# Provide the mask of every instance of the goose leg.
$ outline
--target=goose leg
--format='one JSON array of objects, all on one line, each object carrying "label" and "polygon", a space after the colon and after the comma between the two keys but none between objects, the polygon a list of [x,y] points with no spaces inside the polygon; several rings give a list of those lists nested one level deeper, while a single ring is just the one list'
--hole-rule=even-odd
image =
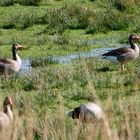
[{"label": "goose leg", "polygon": [[125,71],[124,70],[124,65],[125,64],[121,63],[121,72]]},{"label": "goose leg", "polygon": [[5,69],[4,72],[4,77],[6,81],[8,77],[8,69]]}]

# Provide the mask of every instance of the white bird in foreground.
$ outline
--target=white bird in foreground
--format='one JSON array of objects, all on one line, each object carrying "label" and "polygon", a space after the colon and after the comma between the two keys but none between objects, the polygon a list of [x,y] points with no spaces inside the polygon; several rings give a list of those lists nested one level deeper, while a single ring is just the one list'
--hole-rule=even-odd
[{"label": "white bird in foreground", "polygon": [[82,104],[78,107],[74,108],[74,110],[72,111],[67,112],[67,115],[72,117],[74,119],[79,119],[81,121],[86,123],[99,121],[103,116],[103,111],[101,107],[97,104],[93,103],[88,103],[86,104]]},{"label": "white bird in foreground", "polygon": [[4,111],[0,112],[0,132],[6,129],[10,124],[13,120],[13,114],[11,109],[13,105],[13,102],[11,97],[9,96],[7,97],[6,97],[3,103],[3,110]]}]

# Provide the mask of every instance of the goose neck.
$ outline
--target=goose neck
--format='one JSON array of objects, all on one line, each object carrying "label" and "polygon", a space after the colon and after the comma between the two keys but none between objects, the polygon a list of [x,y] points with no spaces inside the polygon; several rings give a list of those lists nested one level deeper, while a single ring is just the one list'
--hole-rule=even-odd
[{"label": "goose neck", "polygon": [[15,60],[17,60],[16,53],[16,48],[13,47],[12,50],[13,60],[17,61]]},{"label": "goose neck", "polygon": [[135,43],[131,40],[129,40],[131,48],[134,50],[139,50],[139,48],[136,43]]},{"label": "goose neck", "polygon": [[8,104],[5,108],[4,106],[4,112],[8,117],[10,120],[11,123],[13,120],[13,114],[10,106]]}]

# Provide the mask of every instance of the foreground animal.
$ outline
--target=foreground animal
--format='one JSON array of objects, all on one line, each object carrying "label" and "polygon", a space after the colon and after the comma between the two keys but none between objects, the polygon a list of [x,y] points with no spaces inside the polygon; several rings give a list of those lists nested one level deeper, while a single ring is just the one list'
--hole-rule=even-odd
[{"label": "foreground animal", "polygon": [[9,97],[6,97],[3,103],[3,110],[4,111],[0,112],[0,133],[3,129],[4,131],[10,124],[13,120],[13,114],[11,108],[12,110],[13,103],[12,98],[8,96]]},{"label": "foreground animal", "polygon": [[12,45],[12,51],[13,59],[7,59],[9,58],[4,59],[0,59],[0,72],[5,75],[5,77],[12,72],[18,72],[20,69],[22,61],[21,60],[19,56],[16,52],[16,50],[23,48],[24,48],[24,47],[16,43]]},{"label": "foreground animal", "polygon": [[103,54],[102,53],[103,58],[111,61],[116,63],[116,62],[121,64],[121,71],[124,71],[124,64],[125,64],[131,61],[136,59],[138,57],[139,53],[139,48],[137,44],[136,43],[139,39],[140,41],[140,36],[133,34],[132,33],[129,37],[129,42],[131,47],[130,48],[126,47],[115,49]]},{"label": "foreground animal", "polygon": [[103,117],[103,113],[102,109],[98,104],[92,103],[88,103],[86,104],[82,104],[78,107],[74,108],[74,109],[73,111],[69,111],[67,114],[67,115],[72,117],[74,119],[78,119],[83,122],[86,123],[94,122],[98,121]]}]

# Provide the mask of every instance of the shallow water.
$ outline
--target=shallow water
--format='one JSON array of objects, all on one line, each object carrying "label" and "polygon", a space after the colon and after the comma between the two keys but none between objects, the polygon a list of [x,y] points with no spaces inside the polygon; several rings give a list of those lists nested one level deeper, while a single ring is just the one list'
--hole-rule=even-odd
[{"label": "shallow water", "polygon": [[[69,55],[61,56],[52,56],[51,59],[52,61],[62,64],[66,64],[72,62],[72,60],[74,60],[80,58],[92,58],[96,57],[94,58],[101,56],[101,54],[102,54],[110,50],[114,49],[115,48],[110,48],[111,47],[107,48],[100,48],[92,49],[91,51],[87,52],[82,52],[74,53]],[[23,59],[22,62],[20,73],[22,75],[26,75],[30,74],[32,66],[31,68],[31,61],[28,59]],[[125,44],[119,44],[117,48],[120,47],[126,47],[129,45]]]},{"label": "shallow water", "polygon": [[31,68],[31,63],[29,59],[22,59],[22,61],[21,68],[19,74],[21,75],[25,75],[23,76],[30,74],[31,69],[32,67]]},{"label": "shallow water", "polygon": [[[110,50],[115,49],[113,48],[109,48],[111,47],[107,48],[100,48],[92,49],[91,51],[87,52],[80,52],[64,56],[54,56],[51,58],[52,60],[62,64],[71,62],[72,60],[80,58],[90,58],[94,57],[92,58],[96,57],[100,57],[101,55],[102,54]],[[117,48],[120,47],[127,47],[127,44],[121,44],[117,46]]]},{"label": "shallow water", "polygon": [[52,57],[52,60],[62,64],[64,63],[68,63],[72,61],[73,60],[80,58],[86,58],[97,57],[101,55],[103,53],[109,51],[107,50],[111,50],[111,48],[96,48],[98,49],[94,49],[89,52],[80,52],[64,56],[56,56]]}]

